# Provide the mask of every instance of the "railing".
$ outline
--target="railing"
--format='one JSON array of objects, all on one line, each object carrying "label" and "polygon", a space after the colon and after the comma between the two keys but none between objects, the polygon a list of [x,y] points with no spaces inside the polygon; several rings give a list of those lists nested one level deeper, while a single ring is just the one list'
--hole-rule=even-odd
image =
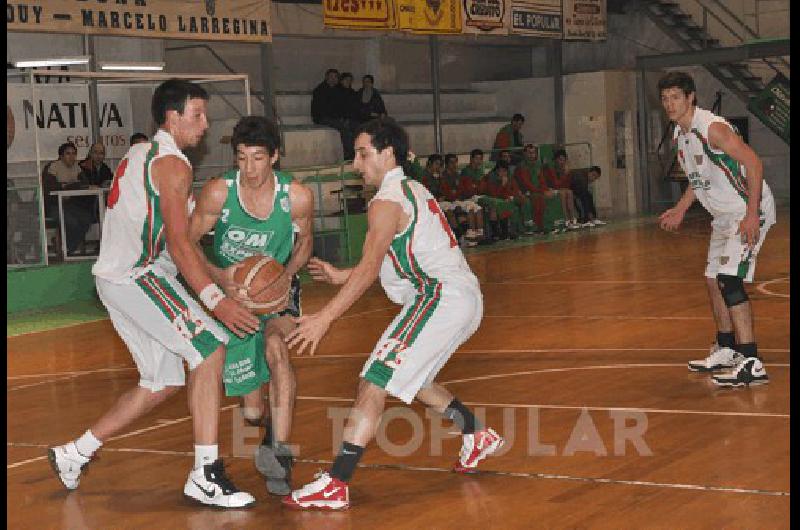
[{"label": "railing", "polygon": [[42,240],[45,232],[44,221],[41,215],[39,185],[16,185],[7,188],[7,269],[40,266],[45,264],[46,243]]}]

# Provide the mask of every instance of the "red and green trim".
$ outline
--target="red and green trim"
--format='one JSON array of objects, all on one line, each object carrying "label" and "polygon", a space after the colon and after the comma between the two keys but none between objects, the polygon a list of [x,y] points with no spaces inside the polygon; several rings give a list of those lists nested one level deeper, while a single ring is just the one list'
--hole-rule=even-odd
[{"label": "red and green trim", "polygon": [[150,166],[153,160],[158,154],[159,142],[153,142],[146,156],[143,175],[147,205],[147,215],[144,222],[141,235],[142,245],[142,252],[135,266],[142,267],[149,265],[156,259],[165,246],[163,220],[161,216],[159,197],[151,183]]},{"label": "red and green trim", "polygon": [[742,169],[740,164],[726,153],[714,153],[711,149],[708,140],[696,129],[691,130],[701,141],[705,153],[714,165],[716,165],[726,176],[729,182],[737,192],[746,204],[748,200],[748,191],[746,179],[743,174]]}]

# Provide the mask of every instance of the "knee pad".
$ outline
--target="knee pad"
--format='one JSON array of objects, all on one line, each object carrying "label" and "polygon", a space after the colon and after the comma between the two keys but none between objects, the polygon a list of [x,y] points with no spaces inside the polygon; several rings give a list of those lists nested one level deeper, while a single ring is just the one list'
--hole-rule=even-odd
[{"label": "knee pad", "polygon": [[722,296],[727,307],[732,307],[748,301],[749,299],[744,286],[743,280],[737,276],[722,274],[717,274],[717,282],[721,292]]}]

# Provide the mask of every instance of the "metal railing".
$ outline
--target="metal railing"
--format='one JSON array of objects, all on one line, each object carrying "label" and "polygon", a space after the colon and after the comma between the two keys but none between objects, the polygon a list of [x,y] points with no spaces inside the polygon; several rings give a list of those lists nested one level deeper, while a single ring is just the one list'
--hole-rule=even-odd
[{"label": "metal railing", "polygon": [[40,198],[40,189],[38,185],[15,185],[7,188],[7,269],[38,266],[45,265],[46,242],[42,240],[42,234],[45,233],[44,220],[41,215]]}]

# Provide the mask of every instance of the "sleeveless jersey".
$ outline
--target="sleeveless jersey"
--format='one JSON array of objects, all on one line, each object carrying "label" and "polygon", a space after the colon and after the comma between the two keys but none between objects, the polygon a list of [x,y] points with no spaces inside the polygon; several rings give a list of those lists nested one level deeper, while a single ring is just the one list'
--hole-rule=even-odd
[{"label": "sleeveless jersey", "polygon": [[[748,199],[748,186],[745,167],[723,151],[711,148],[708,138],[708,131],[711,123],[722,123],[726,126],[733,128],[725,119],[703,109],[696,107],[689,132],[676,125],[673,137],[673,147],[677,149],[679,162],[687,177],[696,197],[713,216],[745,213]],[[770,189],[766,182],[762,180],[762,194],[760,206],[768,224],[775,223],[774,200]]]},{"label": "sleeveless jersey", "polygon": [[[108,196],[107,207],[103,224],[99,256],[92,270],[94,275],[114,283],[129,283],[148,271],[164,250],[166,242],[158,192],[153,185],[150,172],[153,161],[168,155],[177,156],[191,168],[190,162],[177,146],[172,136],[167,131],[159,130],[151,141],[134,145],[128,151],[116,170]],[[190,198],[187,207],[190,211],[194,202]]]},{"label": "sleeveless jersey", "polygon": [[247,211],[240,197],[240,174],[238,170],[230,170],[222,176],[228,187],[228,194],[219,218],[214,226],[213,253],[216,265],[223,268],[239,262],[252,255],[261,254],[272,256],[275,260],[285,265],[290,259],[294,243],[294,227],[291,217],[291,209],[289,189],[293,179],[291,175],[281,172],[274,172],[274,197],[272,210],[268,218],[260,218]]},{"label": "sleeveless jersey", "polygon": [[380,281],[388,297],[395,303],[404,304],[411,302],[417,295],[433,296],[440,291],[442,285],[454,284],[463,285],[479,291],[479,284],[463,255],[436,200],[421,183],[408,179],[400,168],[396,168],[385,175],[379,190],[372,200],[386,200],[398,203],[410,217],[409,225],[403,232],[395,236],[380,268]]}]

